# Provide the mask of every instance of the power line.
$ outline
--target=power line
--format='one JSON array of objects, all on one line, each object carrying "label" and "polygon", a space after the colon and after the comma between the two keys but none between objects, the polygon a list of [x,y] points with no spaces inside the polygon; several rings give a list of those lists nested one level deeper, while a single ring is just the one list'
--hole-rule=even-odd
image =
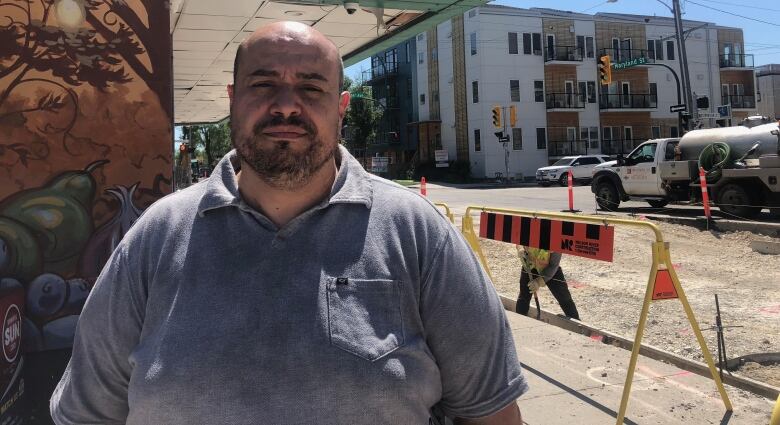
[{"label": "power line", "polygon": [[769,11],[780,12],[780,9],[776,9],[759,7],[753,5],[739,4],[713,0],[701,0],[709,3],[713,3],[727,5],[737,7],[741,7],[753,9]]},{"label": "power line", "polygon": [[709,5],[705,5],[695,2],[691,0],[687,0],[688,3],[691,3],[702,7],[709,8],[716,11],[730,15],[753,21],[770,25],[780,27],[780,24],[775,23],[762,20],[726,11],[719,9]]}]

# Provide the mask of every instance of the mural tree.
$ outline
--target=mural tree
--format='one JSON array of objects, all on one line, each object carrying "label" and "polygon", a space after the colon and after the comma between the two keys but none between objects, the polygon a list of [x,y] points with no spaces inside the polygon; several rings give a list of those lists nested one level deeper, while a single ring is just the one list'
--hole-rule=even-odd
[{"label": "mural tree", "polygon": [[[71,132],[79,114],[78,94],[72,88],[86,84],[104,92],[112,83],[125,83],[132,80],[124,66],[129,66],[157,96],[164,111],[171,117],[172,109],[170,82],[155,76],[155,70],[170,68],[169,50],[165,44],[152,42],[161,37],[169,37],[168,2],[153,0],[143,0],[133,4],[141,4],[145,9],[140,15],[148,17],[148,22],[143,22],[136,11],[123,0],[1,0],[0,5],[0,121],[24,122],[23,114],[37,111],[68,115],[69,119],[55,121],[37,129],[46,135],[62,134],[62,143],[68,151],[68,143],[76,138]],[[45,148],[32,149],[19,143],[0,144],[0,155],[6,148],[15,152],[23,164],[30,159],[44,159],[47,153]],[[38,98],[11,102],[11,94],[25,84],[34,84],[40,88]]]}]

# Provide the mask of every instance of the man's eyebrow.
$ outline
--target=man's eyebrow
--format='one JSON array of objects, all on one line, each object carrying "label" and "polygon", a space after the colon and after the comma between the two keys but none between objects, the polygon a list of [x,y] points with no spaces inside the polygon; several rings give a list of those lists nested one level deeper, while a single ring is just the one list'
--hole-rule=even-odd
[{"label": "man's eyebrow", "polygon": [[327,78],[321,74],[314,72],[310,73],[296,73],[296,77],[307,80],[319,80],[324,82],[328,82]]}]

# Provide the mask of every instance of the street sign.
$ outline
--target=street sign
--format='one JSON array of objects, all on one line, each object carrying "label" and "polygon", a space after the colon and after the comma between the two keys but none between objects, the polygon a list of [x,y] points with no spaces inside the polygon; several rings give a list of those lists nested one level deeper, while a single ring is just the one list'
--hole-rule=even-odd
[{"label": "street sign", "polygon": [[614,63],[612,66],[612,68],[617,70],[629,68],[634,66],[643,65],[647,63],[647,59],[643,57],[638,57],[640,58],[635,58],[627,60],[622,62]]},{"label": "street sign", "polygon": [[389,171],[387,169],[389,161],[389,157],[371,157],[372,162],[371,165],[371,172],[376,173],[380,173]]},{"label": "street sign", "polygon": [[680,104],[676,105],[670,106],[670,113],[684,112],[686,109],[686,105],[682,104]]},{"label": "street sign", "polygon": [[732,106],[728,105],[717,106],[718,115],[719,113],[719,118],[731,118],[731,107]]},{"label": "street sign", "polygon": [[499,137],[499,142],[502,143],[508,143],[509,141],[509,136],[501,136],[503,137]]},{"label": "street sign", "polygon": [[720,114],[719,113],[705,112],[698,112],[698,115],[697,113],[699,119],[718,119],[722,118]]},{"label": "street sign", "polygon": [[434,155],[435,153],[435,157],[436,167],[438,168],[447,167],[449,166],[448,162],[449,158],[447,149],[443,149],[441,150],[435,150]]}]

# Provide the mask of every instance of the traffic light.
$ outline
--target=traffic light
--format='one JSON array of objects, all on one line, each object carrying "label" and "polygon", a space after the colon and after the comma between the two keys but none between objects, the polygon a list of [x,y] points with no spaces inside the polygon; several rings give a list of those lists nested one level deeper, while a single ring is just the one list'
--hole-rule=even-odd
[{"label": "traffic light", "polygon": [[700,96],[702,97],[697,97],[696,102],[698,110],[699,109],[708,109],[709,107],[709,100],[707,96]]},{"label": "traffic light", "polygon": [[604,55],[599,58],[598,64],[599,80],[602,85],[606,85],[612,83],[611,68],[611,60],[609,55]]},{"label": "traffic light", "polygon": [[517,108],[515,105],[511,105],[509,109],[509,117],[510,127],[514,128],[516,126],[517,118]]},{"label": "traffic light", "polygon": [[501,106],[494,106],[492,109],[492,122],[495,128],[502,128],[502,110]]}]

